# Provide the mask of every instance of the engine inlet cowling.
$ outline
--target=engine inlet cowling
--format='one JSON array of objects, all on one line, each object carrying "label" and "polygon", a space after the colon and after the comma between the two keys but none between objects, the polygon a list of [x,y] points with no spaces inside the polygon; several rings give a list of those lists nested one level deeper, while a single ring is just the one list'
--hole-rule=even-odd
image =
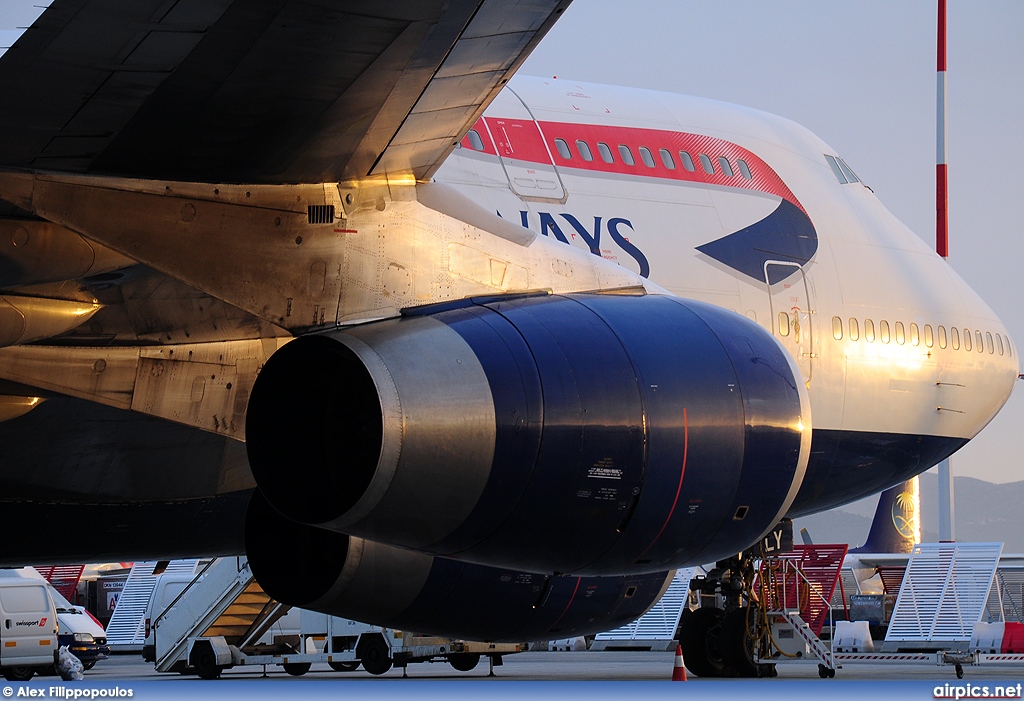
[{"label": "engine inlet cowling", "polygon": [[792,502],[806,466],[810,436],[809,402],[798,369],[773,337],[750,320],[710,305],[668,296],[569,295],[490,300],[294,340],[270,358],[253,387],[247,417],[247,450],[255,479],[273,506],[292,520],[430,554],[525,571],[600,574],[666,570],[693,561],[712,561],[745,548],[775,525]]}]

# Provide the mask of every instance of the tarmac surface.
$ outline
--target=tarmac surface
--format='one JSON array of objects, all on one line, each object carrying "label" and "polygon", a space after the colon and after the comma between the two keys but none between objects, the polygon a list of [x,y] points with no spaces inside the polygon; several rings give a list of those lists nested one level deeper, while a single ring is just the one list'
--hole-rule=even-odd
[{"label": "tarmac surface", "polygon": [[[581,681],[658,681],[671,679],[674,657],[672,652],[617,652],[528,652],[505,656],[502,665],[494,668],[494,676],[490,677],[486,658],[471,672],[458,672],[445,662],[419,663],[408,666],[407,673],[410,679],[456,681],[462,680]],[[940,681],[954,684],[958,682],[953,666],[884,664],[849,664],[838,670],[835,679],[820,679],[815,663],[778,664],[778,677],[747,681],[752,684],[770,685],[780,680],[812,680],[824,686],[847,680]],[[186,684],[199,678],[192,676],[156,673],[152,664],[143,662],[140,655],[119,654],[98,663],[84,675],[86,682],[159,681],[174,685]],[[290,676],[277,666],[267,666],[267,678],[300,682],[304,680],[376,680],[383,683],[393,679],[399,684],[404,670],[395,668],[380,676],[371,675],[360,669],[354,672],[336,672],[325,664],[315,664],[308,673],[300,677]],[[1024,664],[965,666],[963,683],[979,680],[994,680],[1024,682]],[[264,667],[237,667],[223,672],[221,683],[230,684],[232,680],[258,680],[264,677]],[[697,678],[690,674],[690,681],[702,684],[715,684],[723,680]],[[30,683],[45,683],[55,677],[36,677]]]}]

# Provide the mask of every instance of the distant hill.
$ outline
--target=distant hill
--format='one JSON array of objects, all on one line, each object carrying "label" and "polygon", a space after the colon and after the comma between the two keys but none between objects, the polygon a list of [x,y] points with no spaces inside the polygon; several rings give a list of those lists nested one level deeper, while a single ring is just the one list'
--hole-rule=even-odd
[{"label": "distant hill", "polygon": [[[955,477],[954,486],[956,539],[963,542],[978,541],[1003,541],[1005,553],[1024,553],[1024,530],[1020,513],[1024,507],[1024,481],[1001,484],[996,484],[969,477]],[[813,541],[820,543],[850,543],[852,548],[861,545],[866,538],[877,502],[876,496],[826,512],[797,519],[794,524],[796,542],[800,542],[799,530],[806,527]],[[938,540],[938,481],[936,475],[930,472],[922,475],[921,485],[923,538],[927,543]]]}]

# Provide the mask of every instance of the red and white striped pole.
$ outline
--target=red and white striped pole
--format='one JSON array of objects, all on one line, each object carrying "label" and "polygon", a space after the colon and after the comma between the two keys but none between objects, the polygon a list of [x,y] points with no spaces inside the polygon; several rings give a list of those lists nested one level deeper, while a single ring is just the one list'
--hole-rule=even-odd
[{"label": "red and white striped pole", "polygon": [[946,116],[946,75],[947,71],[946,50],[946,0],[938,0],[937,67],[937,147],[936,190],[937,194],[936,205],[936,251],[942,258],[948,258],[948,194]]},{"label": "red and white striped pole", "polygon": [[[937,105],[936,142],[937,146],[936,185],[936,251],[943,259],[948,259],[948,194],[947,161],[946,110],[946,75],[947,71],[946,50],[946,19],[947,13],[946,0],[938,0],[937,47]],[[955,541],[954,485],[950,459],[946,458],[938,464],[939,500],[939,540],[946,542]]]}]

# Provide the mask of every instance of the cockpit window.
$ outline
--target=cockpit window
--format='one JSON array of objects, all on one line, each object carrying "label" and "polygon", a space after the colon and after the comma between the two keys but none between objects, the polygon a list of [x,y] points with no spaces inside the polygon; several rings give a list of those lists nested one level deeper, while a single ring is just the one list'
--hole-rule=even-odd
[{"label": "cockpit window", "polygon": [[860,182],[859,178],[856,175],[842,159],[836,159],[841,169],[847,180],[851,183]]},{"label": "cockpit window", "polygon": [[825,159],[840,183],[845,185],[848,181],[835,157],[829,155],[825,155]]}]

